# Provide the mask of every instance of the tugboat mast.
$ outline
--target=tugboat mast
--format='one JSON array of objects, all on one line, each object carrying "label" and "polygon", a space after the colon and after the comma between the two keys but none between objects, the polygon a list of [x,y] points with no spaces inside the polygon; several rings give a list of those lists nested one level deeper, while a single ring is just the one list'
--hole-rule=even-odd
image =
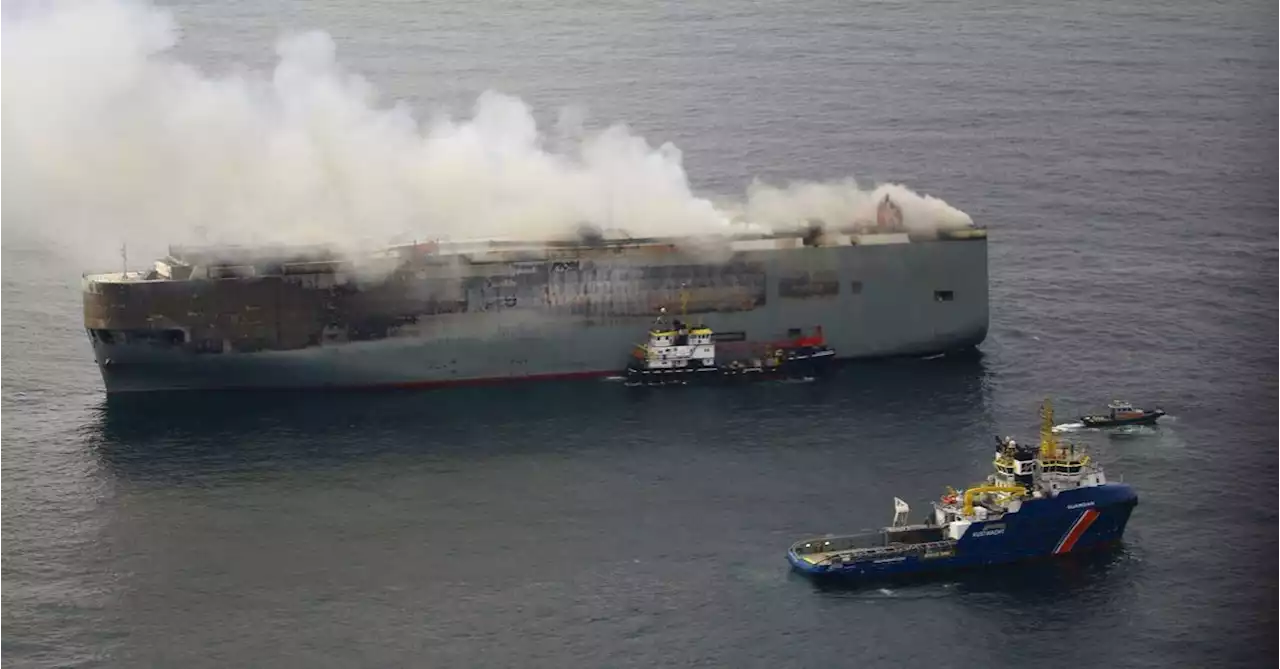
[{"label": "tugboat mast", "polygon": [[1052,405],[1050,400],[1047,398],[1043,401],[1040,413],[1042,420],[1040,435],[1040,454],[1042,459],[1048,459],[1058,452],[1058,444],[1056,436],[1052,429],[1054,425],[1054,415]]}]

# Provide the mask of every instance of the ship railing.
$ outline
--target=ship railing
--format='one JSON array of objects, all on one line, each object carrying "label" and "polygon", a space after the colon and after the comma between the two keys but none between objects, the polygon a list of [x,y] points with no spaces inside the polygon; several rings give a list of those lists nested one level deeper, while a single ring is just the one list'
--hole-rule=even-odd
[{"label": "ship railing", "polygon": [[86,272],[82,273],[82,284],[95,283],[122,283],[143,281],[149,272],[143,271],[129,271],[127,272]]},{"label": "ship railing", "polygon": [[1042,477],[1053,477],[1057,476],[1078,477],[1097,471],[1099,467],[1097,463],[1091,460],[1088,455],[1075,458],[1065,458],[1049,460],[1044,460],[1040,462],[1039,470]]},{"label": "ship railing", "polygon": [[1094,467],[1075,473],[1068,473],[1056,472],[1042,473],[1039,478],[1043,483],[1074,484],[1078,484],[1089,477],[1104,474],[1104,470],[1100,467]]}]

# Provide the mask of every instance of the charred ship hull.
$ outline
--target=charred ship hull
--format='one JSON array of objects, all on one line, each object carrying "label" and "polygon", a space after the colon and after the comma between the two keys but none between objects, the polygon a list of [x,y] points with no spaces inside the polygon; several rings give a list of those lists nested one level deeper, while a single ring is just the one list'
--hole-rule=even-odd
[{"label": "charred ship hull", "polygon": [[625,368],[635,332],[687,294],[687,312],[712,322],[725,339],[778,339],[794,328],[822,325],[828,342],[843,359],[937,354],[974,348],[985,339],[988,326],[986,230],[967,229],[918,237],[909,234],[849,235],[821,243],[785,236],[734,242],[725,257],[708,259],[668,241],[634,240],[588,244],[414,244],[387,250],[382,276],[372,281],[345,260],[325,254],[284,250],[174,249],[147,272],[85,275],[83,289],[85,326],[108,393],[216,389],[405,387],[613,375]]}]

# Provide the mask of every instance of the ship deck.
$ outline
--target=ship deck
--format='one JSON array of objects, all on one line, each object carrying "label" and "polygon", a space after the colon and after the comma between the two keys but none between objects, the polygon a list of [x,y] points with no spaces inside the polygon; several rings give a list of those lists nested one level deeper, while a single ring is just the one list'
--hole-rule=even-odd
[{"label": "ship deck", "polygon": [[827,562],[833,557],[840,554],[851,551],[831,551],[829,552],[806,554],[799,554],[798,557],[806,562],[816,565]]},{"label": "ship deck", "polygon": [[[166,257],[154,261],[154,269],[116,272],[84,272],[81,279],[89,283],[127,283],[185,281],[200,278],[243,278],[348,271],[367,264],[375,271],[408,262],[448,264],[454,260],[481,265],[623,256],[631,257],[677,252],[689,237],[663,237],[557,240],[519,240],[487,239],[401,244],[356,252],[318,245],[278,246],[170,246]],[[764,252],[817,247],[862,246],[938,241],[942,242],[985,241],[988,233],[983,226],[943,227],[926,231],[902,229],[891,232],[860,228],[833,228],[817,239],[805,231],[753,232],[729,231],[718,237],[733,252]],[[703,246],[716,236],[707,236],[700,241]]]},{"label": "ship deck", "polygon": [[825,552],[797,554],[799,558],[810,564],[816,565],[826,563],[836,556],[842,556],[860,559],[870,557],[896,555],[921,552],[952,547],[957,543],[955,540],[948,539],[939,541],[912,543],[894,543],[884,546],[839,549]]}]

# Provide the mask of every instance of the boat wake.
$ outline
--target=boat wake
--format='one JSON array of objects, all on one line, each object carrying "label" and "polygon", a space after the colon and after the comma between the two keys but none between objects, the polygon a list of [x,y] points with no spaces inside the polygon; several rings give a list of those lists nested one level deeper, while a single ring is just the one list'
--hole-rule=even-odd
[{"label": "boat wake", "polygon": [[843,598],[883,602],[890,601],[899,601],[903,602],[938,599],[952,597],[955,583],[951,581],[932,580],[926,579],[907,582],[899,582],[891,587],[866,587],[853,583],[824,583],[824,591],[828,594]]},{"label": "boat wake", "polygon": [[1126,425],[1106,427],[1088,427],[1079,422],[1055,425],[1051,428],[1054,433],[1076,432],[1080,431],[1099,432],[1109,432],[1113,434],[1153,434],[1158,432],[1158,427],[1150,425]]},{"label": "boat wake", "polygon": [[1159,430],[1158,426],[1148,425],[1128,425],[1126,426],[1119,426],[1108,429],[1112,434],[1129,435],[1158,434]]}]

